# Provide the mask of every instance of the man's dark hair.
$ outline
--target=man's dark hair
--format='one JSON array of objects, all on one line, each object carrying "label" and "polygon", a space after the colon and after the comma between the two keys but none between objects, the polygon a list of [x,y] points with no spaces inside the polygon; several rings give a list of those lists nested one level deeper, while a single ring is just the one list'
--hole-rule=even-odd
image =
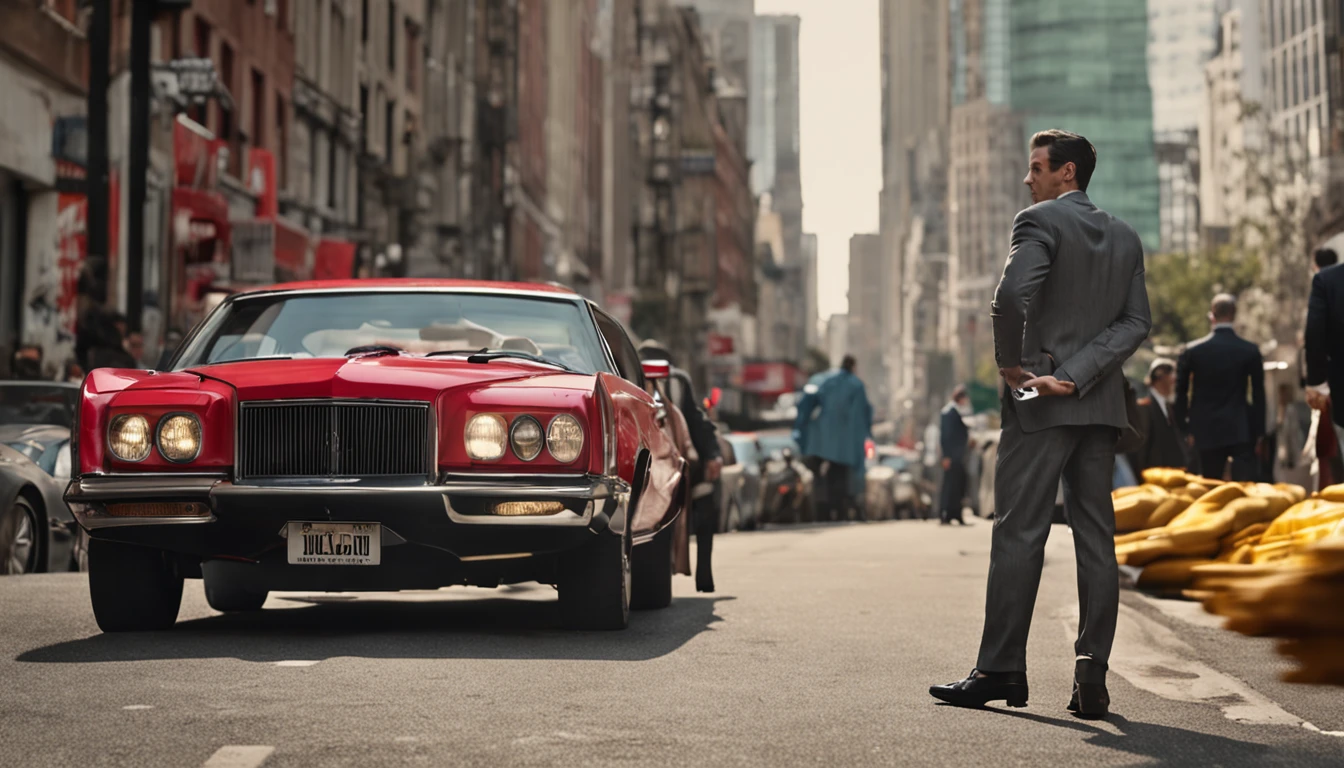
[{"label": "man's dark hair", "polygon": [[1215,295],[1211,305],[1211,313],[1215,321],[1224,322],[1230,322],[1235,320],[1237,312],[1237,302],[1235,296],[1225,293]]},{"label": "man's dark hair", "polygon": [[1337,252],[1331,248],[1321,248],[1314,251],[1314,260],[1315,264],[1320,270],[1335,265],[1340,261]]},{"label": "man's dark hair", "polygon": [[968,396],[966,385],[959,385],[954,388],[951,398],[954,402]]},{"label": "man's dark hair", "polygon": [[845,355],[842,360],[841,367],[848,372],[853,373],[856,367],[857,361],[853,355]]},{"label": "man's dark hair", "polygon": [[1036,133],[1031,140],[1029,149],[1048,148],[1049,162],[1051,171],[1058,171],[1065,163],[1073,162],[1076,169],[1076,180],[1079,190],[1086,192],[1096,166],[1096,149],[1084,136],[1058,129],[1051,129]]}]

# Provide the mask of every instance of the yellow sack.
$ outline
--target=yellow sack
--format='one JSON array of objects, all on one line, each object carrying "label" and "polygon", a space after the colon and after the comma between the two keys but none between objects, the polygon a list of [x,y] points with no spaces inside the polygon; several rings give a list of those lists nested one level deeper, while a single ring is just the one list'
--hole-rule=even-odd
[{"label": "yellow sack", "polygon": [[1150,529],[1164,527],[1173,519],[1191,505],[1192,501],[1187,498],[1189,497],[1172,495],[1161,502],[1148,517],[1145,527]]},{"label": "yellow sack", "polygon": [[1209,563],[1208,559],[1195,557],[1181,557],[1161,560],[1148,565],[1142,569],[1136,583],[1140,589],[1174,588],[1187,586],[1193,582],[1193,568]]},{"label": "yellow sack", "polygon": [[1139,530],[1144,527],[1153,511],[1164,501],[1163,497],[1148,493],[1128,495],[1114,502],[1114,507],[1117,531],[1124,532]]}]

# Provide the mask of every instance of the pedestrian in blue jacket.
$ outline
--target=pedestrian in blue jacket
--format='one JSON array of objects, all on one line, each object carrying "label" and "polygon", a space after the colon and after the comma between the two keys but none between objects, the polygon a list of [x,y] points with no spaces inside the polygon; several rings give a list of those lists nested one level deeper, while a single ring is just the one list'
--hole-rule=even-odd
[{"label": "pedestrian in blue jacket", "polygon": [[807,393],[799,405],[794,434],[805,456],[814,457],[824,462],[825,511],[829,519],[844,519],[856,498],[851,479],[862,475],[865,458],[865,441],[871,435],[872,411],[863,382],[855,375],[856,361],[853,356],[845,356],[840,370],[820,383],[815,393]]}]

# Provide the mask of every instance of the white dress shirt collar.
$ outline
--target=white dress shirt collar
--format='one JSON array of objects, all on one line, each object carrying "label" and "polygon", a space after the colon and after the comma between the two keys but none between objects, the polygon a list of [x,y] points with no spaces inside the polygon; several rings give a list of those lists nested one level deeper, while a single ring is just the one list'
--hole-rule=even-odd
[{"label": "white dress shirt collar", "polygon": [[1056,199],[1062,199],[1070,195],[1077,194],[1082,194],[1081,190],[1075,189],[1064,192]]}]

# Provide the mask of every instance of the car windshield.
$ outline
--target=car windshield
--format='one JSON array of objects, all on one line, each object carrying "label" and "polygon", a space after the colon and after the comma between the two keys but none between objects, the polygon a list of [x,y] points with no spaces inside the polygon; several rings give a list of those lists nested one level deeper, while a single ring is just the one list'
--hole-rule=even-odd
[{"label": "car windshield", "polygon": [[797,454],[799,449],[789,434],[781,434],[779,435],[765,435],[759,436],[758,440],[765,455],[772,456],[787,449]]},{"label": "car windshield", "polygon": [[73,414],[78,397],[78,387],[39,383],[8,383],[0,383],[0,424],[17,424],[50,425],[68,427],[72,425]]},{"label": "car windshield", "polygon": [[357,348],[387,346],[414,354],[500,352],[536,357],[586,373],[609,371],[595,328],[581,304],[574,300],[521,296],[435,292],[385,292],[278,294],[236,299],[213,314],[175,363],[176,370],[217,363],[269,358],[338,358]]},{"label": "car windshield", "polygon": [[731,446],[736,458],[737,462],[743,464],[751,464],[759,461],[759,455],[756,448],[754,437],[745,437],[729,436],[728,441]]}]

